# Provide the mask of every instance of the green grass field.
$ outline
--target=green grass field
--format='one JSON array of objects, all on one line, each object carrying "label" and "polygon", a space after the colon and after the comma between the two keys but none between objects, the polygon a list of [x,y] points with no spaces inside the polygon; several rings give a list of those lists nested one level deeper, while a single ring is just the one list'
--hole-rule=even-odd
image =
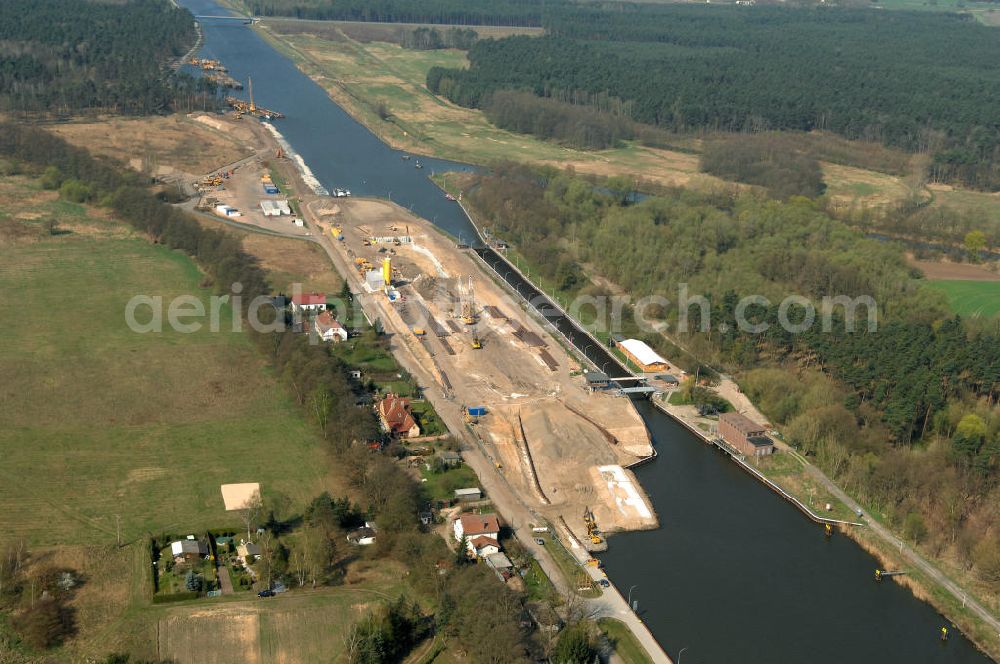
[{"label": "green grass field", "polygon": [[[190,294],[207,303],[210,293],[199,286],[202,276],[187,257],[150,243],[118,224],[55,201],[38,201],[13,215],[53,214],[67,233],[0,246],[0,287],[22,306],[5,306],[0,313],[0,373],[5,377],[0,392],[5,426],[0,432],[0,510],[4,515],[5,535],[25,538],[32,544],[90,544],[114,542],[118,517],[126,541],[159,529],[196,531],[240,522],[224,511],[219,485],[226,482],[259,481],[267,491],[283,493],[300,505],[323,490],[328,464],[317,442],[244,335],[232,332],[229,313],[222,311],[222,332],[137,334],[127,327],[124,314],[127,301],[137,293],[162,297],[165,304],[176,296]],[[8,180],[0,190],[0,199],[12,189]]]},{"label": "green grass field", "polygon": [[968,317],[991,318],[1000,314],[1000,281],[948,280],[932,280],[927,282],[927,286],[945,294],[952,309],[957,314]]},{"label": "green grass field", "polygon": [[454,490],[462,488],[480,487],[480,482],[474,471],[466,465],[461,465],[441,473],[434,473],[421,466],[420,472],[422,480],[427,480],[422,482],[424,490],[429,499],[437,501],[447,501],[454,498]]}]

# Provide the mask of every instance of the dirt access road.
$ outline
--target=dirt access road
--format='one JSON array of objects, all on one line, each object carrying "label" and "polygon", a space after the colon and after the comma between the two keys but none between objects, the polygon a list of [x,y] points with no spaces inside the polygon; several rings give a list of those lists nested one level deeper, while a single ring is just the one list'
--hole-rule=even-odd
[{"label": "dirt access road", "polygon": [[[484,406],[488,414],[470,427],[478,447],[534,512],[554,525],[565,522],[578,540],[590,543],[582,516],[587,507],[593,510],[600,528],[608,532],[656,527],[656,518],[636,481],[620,467],[652,453],[651,442],[643,421],[627,399],[587,391],[580,366],[539,323],[523,311],[521,304],[487,276],[471,253],[460,249],[427,222],[386,201],[317,198],[306,205],[306,216],[314,228],[341,229],[344,240],[333,241],[329,232],[323,233],[323,242],[331,244],[350,275],[351,286],[377,313],[395,343],[412,355],[446,402],[440,410],[455,410],[459,427],[464,428],[463,407]],[[366,285],[361,260],[374,268],[387,259],[391,262],[396,301]],[[461,317],[463,306],[473,309],[476,324],[467,324]],[[474,336],[480,340],[482,349],[473,348]]]}]

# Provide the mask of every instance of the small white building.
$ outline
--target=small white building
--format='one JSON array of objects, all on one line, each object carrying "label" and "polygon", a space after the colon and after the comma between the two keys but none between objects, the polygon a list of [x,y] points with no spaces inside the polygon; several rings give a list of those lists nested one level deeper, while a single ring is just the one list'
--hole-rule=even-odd
[{"label": "small white building", "polygon": [[364,527],[351,531],[347,536],[347,540],[354,545],[366,546],[376,543],[377,529],[374,523],[370,522],[366,522]]},{"label": "small white building", "polygon": [[639,367],[642,372],[666,371],[670,369],[667,361],[643,341],[635,339],[626,339],[617,343],[617,346],[625,356]]},{"label": "small white building", "polygon": [[300,218],[296,218],[293,220],[293,224],[298,227],[304,227],[304,220]]},{"label": "small white building", "polygon": [[220,204],[215,206],[215,213],[220,216],[225,217],[238,217],[241,215],[237,209],[227,205]]},{"label": "small white building", "polygon": [[208,555],[208,548],[205,543],[196,539],[192,536],[187,539],[176,541],[171,543],[171,557],[178,563],[190,560],[202,559]]},{"label": "small white building", "polygon": [[470,488],[455,489],[454,494],[455,499],[459,501],[474,501],[482,499],[482,492],[480,488],[476,487],[472,487]]},{"label": "small white building", "polygon": [[275,201],[268,199],[260,201],[260,206],[265,217],[271,217],[280,216],[281,212]]},{"label": "small white building", "polygon": [[281,215],[291,215],[291,210],[288,201],[285,199],[279,199],[274,201],[275,205],[276,205],[278,210]]},{"label": "small white building", "polygon": [[296,312],[310,312],[325,311],[327,306],[325,293],[301,293],[292,295],[292,309]]},{"label": "small white building", "polygon": [[500,552],[500,546],[498,541],[493,538],[482,535],[468,540],[468,545],[471,552],[478,558],[485,558]]},{"label": "small white building", "polygon": [[314,320],[314,331],[323,341],[336,342],[346,341],[348,337],[348,332],[340,322],[335,319],[332,312],[328,311],[324,311]]},{"label": "small white building", "polygon": [[375,292],[384,290],[385,286],[384,276],[381,270],[371,270],[366,273],[365,280],[366,288],[371,292]]}]

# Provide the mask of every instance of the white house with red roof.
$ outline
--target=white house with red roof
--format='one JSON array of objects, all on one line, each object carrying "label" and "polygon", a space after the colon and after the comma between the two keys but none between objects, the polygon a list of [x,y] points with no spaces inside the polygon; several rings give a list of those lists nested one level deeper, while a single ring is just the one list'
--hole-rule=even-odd
[{"label": "white house with red roof", "polygon": [[465,537],[469,553],[478,557],[482,557],[496,553],[500,551],[499,539],[500,527],[499,517],[494,513],[488,514],[464,514],[454,521],[454,533],[456,541],[460,541]]},{"label": "white house with red roof", "polygon": [[477,558],[483,558],[500,552],[500,546],[498,540],[484,535],[481,535],[468,540],[468,546],[471,553],[474,553]]},{"label": "white house with red roof", "polygon": [[327,307],[326,293],[300,293],[293,295],[291,299],[293,312],[308,312],[325,311]]},{"label": "white house with red roof", "polygon": [[348,336],[348,332],[341,323],[334,318],[333,312],[325,311],[314,319],[313,327],[316,333],[322,341],[335,342],[347,341]]}]

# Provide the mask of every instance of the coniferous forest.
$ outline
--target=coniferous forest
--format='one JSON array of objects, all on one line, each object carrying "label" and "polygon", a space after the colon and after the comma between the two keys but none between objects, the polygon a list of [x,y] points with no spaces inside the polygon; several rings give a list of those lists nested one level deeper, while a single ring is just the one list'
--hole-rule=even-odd
[{"label": "coniferous forest", "polygon": [[547,3],[536,0],[244,0],[243,5],[251,14],[259,16],[289,16],[303,19],[324,20],[352,20],[359,21],[472,25],[495,25],[540,26],[547,7],[565,4],[567,0],[553,0]]},{"label": "coniferous forest", "polygon": [[208,81],[174,74],[167,65],[170,59],[182,56],[196,41],[193,16],[186,10],[176,8],[167,0],[132,0],[124,10],[121,3],[83,2],[76,0],[4,0],[0,5],[0,110],[11,112],[44,112],[63,115],[95,110],[132,114],[156,113],[171,109],[186,110],[203,106],[214,98],[214,85]]},{"label": "coniferous forest", "polygon": [[[546,36],[481,40],[469,51],[469,69],[433,68],[426,77],[429,89],[461,105],[488,108],[496,90],[519,90],[677,132],[722,131],[754,133],[773,129],[826,130],[848,137],[932,154],[931,178],[989,190],[1000,189],[1000,124],[995,110],[1000,102],[1000,44],[994,30],[962,15],[928,12],[889,12],[863,9],[621,4],[612,6],[554,6],[545,17]],[[524,104],[525,114],[538,110]],[[517,124],[507,115],[507,125]]]}]

